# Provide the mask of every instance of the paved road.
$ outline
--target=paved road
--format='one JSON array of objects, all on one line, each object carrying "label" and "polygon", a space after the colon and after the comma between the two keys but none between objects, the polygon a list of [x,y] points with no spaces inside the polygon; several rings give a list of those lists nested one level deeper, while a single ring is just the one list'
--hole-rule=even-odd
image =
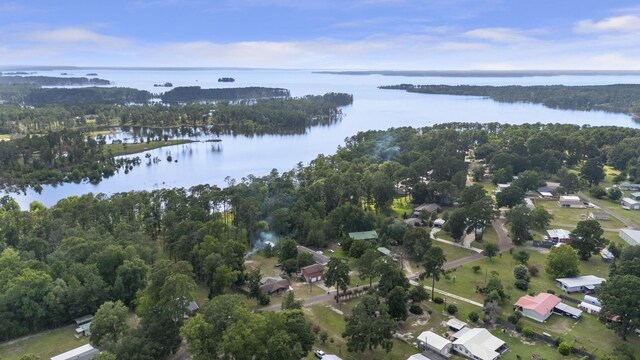
[{"label": "paved road", "polygon": [[596,205],[600,208],[600,210],[617,219],[621,221],[626,226],[631,229],[638,230],[637,225],[625,218],[619,215],[615,212],[602,205],[598,200],[587,196],[584,193],[580,192],[578,194],[580,198]]}]

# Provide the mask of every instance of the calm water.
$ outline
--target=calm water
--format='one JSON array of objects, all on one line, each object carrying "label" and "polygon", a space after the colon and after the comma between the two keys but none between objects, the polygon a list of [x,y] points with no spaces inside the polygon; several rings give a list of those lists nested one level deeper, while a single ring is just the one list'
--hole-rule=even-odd
[{"label": "calm water", "polygon": [[[354,76],[319,74],[301,70],[192,70],[172,71],[144,70],[88,70],[66,72],[79,76],[92,72],[98,73],[100,78],[111,80],[118,86],[126,86],[158,92],[165,88],[153,88],[154,83],[172,82],[176,86],[229,87],[259,86],[288,88],[293,96],[327,93],[331,91],[353,93],[354,104],[343,109],[345,115],[342,121],[332,126],[313,128],[303,135],[271,136],[221,136],[223,141],[219,143],[200,142],[157,149],[150,152],[153,157],[158,156],[163,162],[147,166],[144,162],[128,174],[120,173],[95,185],[87,183],[46,186],[40,195],[30,190],[27,194],[13,195],[23,208],[36,199],[49,207],[64,197],[92,192],[109,194],[134,190],[148,190],[170,187],[187,187],[204,183],[214,184],[223,187],[227,176],[238,179],[251,174],[258,176],[265,175],[273,169],[288,171],[299,162],[307,163],[319,154],[332,154],[345,138],[368,129],[382,130],[391,127],[411,126],[417,127],[446,122],[495,122],[519,124],[526,123],[564,123],[640,127],[627,115],[609,113],[554,110],[531,104],[501,104],[483,98],[417,94],[388,90],[378,90],[377,86],[404,83],[424,84],[521,85],[586,85],[628,83],[640,83],[640,76],[557,76],[553,77],[477,78],[413,77],[369,75]],[[224,76],[235,77],[235,83],[218,83],[217,79]],[[39,71],[39,75],[58,76],[61,71]],[[170,153],[178,162],[167,163],[166,156]],[[133,137],[127,133],[120,136]],[[207,140],[200,137],[195,140]]]}]

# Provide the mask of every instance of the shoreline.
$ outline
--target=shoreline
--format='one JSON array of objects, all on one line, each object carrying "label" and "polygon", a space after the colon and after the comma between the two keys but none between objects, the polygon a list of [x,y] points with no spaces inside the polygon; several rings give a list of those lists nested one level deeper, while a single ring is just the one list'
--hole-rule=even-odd
[{"label": "shoreline", "polygon": [[197,140],[185,139],[173,139],[175,140],[159,141],[148,143],[126,144],[110,144],[104,145],[103,153],[107,154],[108,150],[112,150],[112,156],[120,156],[131,155],[141,153],[159,148],[177,145],[187,144],[197,142],[201,142]]}]

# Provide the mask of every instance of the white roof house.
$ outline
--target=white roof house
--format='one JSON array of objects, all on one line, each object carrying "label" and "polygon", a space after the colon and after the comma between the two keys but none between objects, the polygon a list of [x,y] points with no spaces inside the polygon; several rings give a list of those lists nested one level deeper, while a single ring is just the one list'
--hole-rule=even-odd
[{"label": "white roof house", "polygon": [[435,220],[434,221],[433,226],[436,227],[443,227],[445,223],[445,221],[446,220],[439,218]]},{"label": "white roof house", "polygon": [[483,328],[473,328],[475,329],[470,329],[453,343],[454,350],[462,355],[473,359],[486,360],[496,360],[505,349],[505,342],[494,336],[487,330]]},{"label": "white roof house", "polygon": [[96,356],[100,351],[89,344],[85,345],[81,346],[61,354],[55,356],[50,358],[52,360],[89,360]]},{"label": "white roof house", "polygon": [[428,348],[444,356],[448,356],[452,346],[452,342],[445,338],[441,336],[430,331],[424,331],[416,338]]},{"label": "white roof house", "polygon": [[605,279],[592,275],[587,275],[571,278],[564,278],[556,279],[556,285],[565,291],[570,292],[577,292],[592,291],[598,286],[605,282]]},{"label": "white roof house", "polygon": [[557,204],[561,207],[580,208],[584,208],[585,206],[582,201],[578,196],[560,196],[560,198]]},{"label": "white roof house", "polygon": [[[431,360],[431,359],[425,356],[420,353],[416,353],[418,354],[411,355],[411,356],[406,359],[408,360]],[[326,357],[321,358],[324,360],[325,358]]]},{"label": "white roof house", "polygon": [[640,245],[640,231],[636,230],[624,229],[620,229],[619,233],[619,237],[624,240],[629,244],[633,246],[638,245]]},{"label": "white roof house", "polygon": [[623,197],[620,202],[623,209],[635,210],[639,210],[640,208],[640,202],[631,198],[627,197]]},{"label": "white roof house", "polygon": [[562,229],[550,229],[552,230],[547,230],[547,233],[550,240],[557,242],[565,242],[569,240],[570,238],[570,231]]}]

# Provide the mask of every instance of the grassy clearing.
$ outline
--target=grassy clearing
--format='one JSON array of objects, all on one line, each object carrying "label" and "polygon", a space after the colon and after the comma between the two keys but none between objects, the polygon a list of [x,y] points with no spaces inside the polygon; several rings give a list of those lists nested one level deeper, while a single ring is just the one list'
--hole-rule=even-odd
[{"label": "grassy clearing", "polygon": [[124,155],[128,155],[142,152],[164,147],[189,143],[194,142],[193,140],[183,139],[173,140],[154,142],[148,143],[126,144],[110,144],[104,145],[103,150],[106,155],[110,149],[114,156]]},{"label": "grassy clearing", "polygon": [[281,271],[279,267],[275,267],[279,262],[277,257],[272,257],[268,258],[258,253],[250,257],[245,263],[245,267],[249,270],[255,269],[259,269],[263,277],[264,276],[268,276],[268,277],[280,275]]},{"label": "grassy clearing", "polygon": [[88,343],[89,339],[85,337],[79,340],[74,337],[74,333],[75,326],[71,325],[43,332],[21,339],[15,340],[0,346],[0,358],[4,360],[11,360],[18,359],[23,355],[30,353],[36,354],[43,359],[48,359],[51,357]]},{"label": "grassy clearing", "polygon": [[0,141],[5,141],[10,140],[11,136],[10,134],[0,134]]},{"label": "grassy clearing", "polygon": [[[597,209],[576,209],[562,208],[558,207],[556,201],[544,200],[537,200],[535,204],[543,207],[554,216],[551,222],[550,228],[567,228],[568,223],[577,225],[579,221],[588,219],[588,213],[591,211],[600,211]],[[611,216],[609,221],[599,221],[601,227],[609,229],[616,229],[624,226],[623,222]],[[567,230],[574,230],[572,228]]]},{"label": "grassy clearing", "polygon": [[442,248],[446,257],[447,261],[451,261],[477,254],[474,251],[464,248],[440,242],[433,242],[433,245]]},{"label": "grassy clearing", "polygon": [[[630,221],[636,225],[640,226],[640,211],[635,210],[626,210],[622,209],[619,201],[613,201],[606,199],[597,200],[599,204],[611,210],[620,216]],[[624,191],[624,196],[629,196],[633,191]]]},{"label": "grassy clearing", "polygon": [[[315,347],[321,349],[329,354],[335,354],[344,359],[359,359],[376,360],[381,359],[400,360],[404,360],[413,354],[418,353],[418,350],[409,345],[398,340],[394,340],[393,350],[387,354],[384,350],[378,349],[361,353],[351,353],[347,351],[346,343],[341,335],[345,328],[345,324],[343,315],[337,312],[329,305],[315,305],[304,310],[306,314],[312,323],[318,325],[322,330],[327,332],[329,336],[329,340],[322,344],[318,336]],[[353,300],[343,304],[342,310],[345,314],[349,314],[350,308],[359,300]],[[310,353],[307,359],[314,359],[314,355]]]},{"label": "grassy clearing", "polygon": [[[559,359],[561,357],[556,348],[542,342],[529,340],[525,338],[521,335],[511,331],[505,331],[498,329],[494,329],[492,333],[504,341],[510,349],[500,358],[506,360],[529,359],[537,358],[538,359]],[[578,359],[578,357],[572,356],[568,356],[563,359]]]},{"label": "grassy clearing", "polygon": [[408,216],[412,214],[414,207],[414,205],[410,203],[410,197],[400,197],[394,199],[391,207],[392,215],[398,218],[403,218],[404,215]]}]

